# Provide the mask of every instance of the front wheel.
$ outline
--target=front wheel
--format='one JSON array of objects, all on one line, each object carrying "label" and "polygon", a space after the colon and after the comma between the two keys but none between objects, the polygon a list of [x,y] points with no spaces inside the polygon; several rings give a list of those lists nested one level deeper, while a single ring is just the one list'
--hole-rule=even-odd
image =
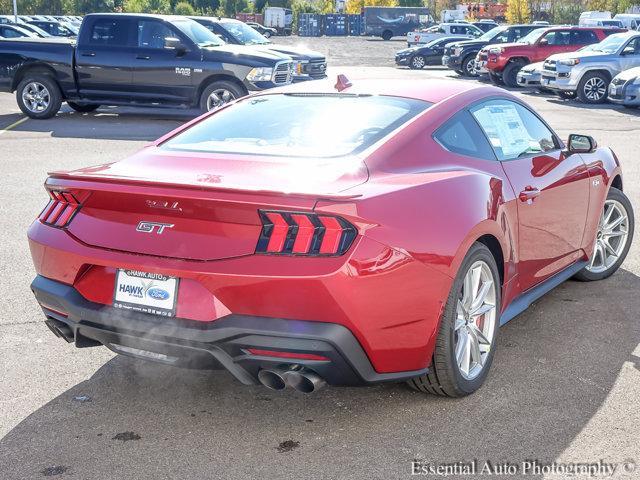
[{"label": "front wheel", "polygon": [[381,36],[384,41],[390,41],[393,36],[393,32],[390,30],[385,30],[382,34]]},{"label": "front wheel", "polygon": [[507,87],[513,88],[518,87],[517,79],[517,75],[524,65],[522,62],[514,61],[506,66],[503,72],[502,76],[504,83]]},{"label": "front wheel", "polygon": [[499,310],[501,303],[501,287],[500,278],[495,260],[489,249],[484,244],[475,243],[467,254],[453,283],[441,320],[431,365],[427,374],[413,379],[408,382],[411,387],[423,392],[445,396],[458,397],[469,395],[478,389],[486,379],[493,359],[499,325]]},{"label": "front wheel", "polygon": [[238,86],[231,82],[222,80],[224,81],[214,81],[203,90],[200,100],[200,109],[205,112],[219,108],[245,95],[245,93]]},{"label": "front wheel", "polygon": [[473,77],[477,77],[478,75],[475,70],[475,55],[469,55],[462,61],[462,71],[464,76]]},{"label": "front wheel", "polygon": [[612,275],[620,267],[627,255],[632,241],[634,230],[634,215],[632,206],[626,195],[615,187],[611,187],[605,201],[598,225],[593,252],[590,259],[589,265],[575,275],[576,279],[584,281],[602,280]]},{"label": "front wheel", "polygon": [[423,55],[416,55],[411,58],[411,59],[409,63],[410,68],[413,69],[423,69],[426,64],[426,61]]}]

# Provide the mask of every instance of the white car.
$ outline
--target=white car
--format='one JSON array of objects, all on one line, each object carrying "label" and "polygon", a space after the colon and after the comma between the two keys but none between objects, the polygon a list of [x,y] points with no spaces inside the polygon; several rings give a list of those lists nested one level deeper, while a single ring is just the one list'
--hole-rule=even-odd
[{"label": "white car", "polygon": [[447,36],[466,36],[470,38],[475,38],[481,36],[484,32],[474,25],[464,22],[457,23],[442,23],[428,28],[423,31],[415,31],[407,33],[407,43],[409,47],[428,43],[436,39]]}]

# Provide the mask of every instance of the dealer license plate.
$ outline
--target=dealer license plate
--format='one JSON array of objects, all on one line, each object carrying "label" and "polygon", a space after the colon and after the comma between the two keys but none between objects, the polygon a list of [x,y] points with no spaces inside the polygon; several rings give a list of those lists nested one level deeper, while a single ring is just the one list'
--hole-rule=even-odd
[{"label": "dealer license plate", "polygon": [[116,276],[113,307],[132,310],[168,317],[175,315],[176,301],[179,279],[165,275],[138,271],[134,270],[118,269]]}]

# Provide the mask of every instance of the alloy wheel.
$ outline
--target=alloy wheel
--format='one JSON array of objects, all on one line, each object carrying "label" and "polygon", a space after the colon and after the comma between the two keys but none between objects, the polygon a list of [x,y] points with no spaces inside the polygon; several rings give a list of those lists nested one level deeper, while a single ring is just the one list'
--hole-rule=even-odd
[{"label": "alloy wheel", "polygon": [[232,101],[236,99],[236,97],[233,92],[223,88],[213,90],[207,99],[207,111],[219,108]]},{"label": "alloy wheel", "polygon": [[594,77],[587,80],[583,87],[585,96],[590,100],[595,101],[600,101],[606,95],[607,86],[604,80],[598,77]]},{"label": "alloy wheel", "polygon": [[45,111],[49,106],[51,100],[49,90],[41,83],[34,81],[27,84],[22,91],[22,99],[25,106],[30,112],[36,113]]},{"label": "alloy wheel", "polygon": [[483,369],[493,345],[494,332],[496,327],[496,285],[489,265],[480,259],[474,263],[465,275],[462,290],[457,303],[456,318],[454,328],[454,347],[455,359],[460,373],[466,380],[471,380],[477,377]]},{"label": "alloy wheel", "polygon": [[419,55],[414,57],[413,57],[411,61],[412,62],[412,66],[417,69],[420,69],[424,67],[426,62],[425,61],[424,57],[423,57]]},{"label": "alloy wheel", "polygon": [[624,250],[627,242],[629,230],[629,219],[626,210],[622,204],[616,200],[609,199],[605,203],[604,208],[599,222],[594,249],[590,263],[586,268],[593,273],[600,273],[607,270],[616,263]]}]

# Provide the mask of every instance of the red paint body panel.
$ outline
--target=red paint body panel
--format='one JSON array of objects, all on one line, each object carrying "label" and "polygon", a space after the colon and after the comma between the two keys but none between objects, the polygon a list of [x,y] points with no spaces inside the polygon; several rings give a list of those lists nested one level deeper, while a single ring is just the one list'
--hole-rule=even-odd
[{"label": "red paint body panel", "polygon": [[[447,151],[432,139],[432,133],[456,112],[477,101],[494,96],[520,101],[505,91],[489,87],[471,87],[466,82],[358,82],[345,93],[379,93],[412,97],[436,102],[431,108],[347,162],[296,167],[294,162],[224,155],[165,152],[152,145],[123,162],[51,175],[46,188],[80,192],[81,207],[67,228],[53,228],[36,220],[27,233],[37,274],[75,287],[85,299],[99,304],[112,305],[116,269],[124,268],[180,277],[176,317],[209,323],[231,314],[336,323],[349,329],[360,343],[377,373],[419,370],[430,364],[442,310],[461,262],[472,244],[482,237],[492,236],[500,246],[503,259],[503,311],[519,294],[592,250],[595,229],[608,187],[621,168],[609,149],[566,158],[560,153],[502,162],[470,158]],[[254,254],[262,224],[257,210],[337,215],[357,228],[357,236],[344,255],[320,257]],[[135,231],[141,220],[174,225],[162,235]],[[323,217],[328,238],[340,228],[330,217]],[[330,82],[313,82],[319,91],[333,91]],[[297,248],[305,252],[309,235],[301,234]],[[272,235],[271,241],[281,243],[283,235]],[[528,203],[533,188],[539,193]],[[327,240],[327,250],[338,246]],[[295,92],[301,85],[286,88]]]}]

